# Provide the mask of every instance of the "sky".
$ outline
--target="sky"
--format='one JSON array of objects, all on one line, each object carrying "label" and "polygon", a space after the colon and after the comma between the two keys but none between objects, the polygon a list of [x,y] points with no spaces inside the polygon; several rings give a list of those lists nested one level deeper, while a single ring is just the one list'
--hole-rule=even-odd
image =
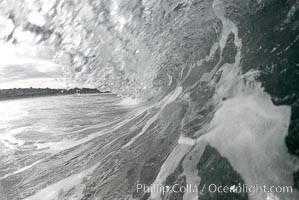
[{"label": "sky", "polygon": [[[0,89],[17,88],[26,88],[30,87],[39,88],[58,88],[81,87],[92,87],[89,85],[76,83],[73,81],[68,80],[63,76],[63,72],[61,67],[53,62],[52,59],[55,54],[55,50],[53,46],[49,46],[45,43],[39,42],[35,42],[40,39],[39,36],[32,32],[23,30],[22,27],[16,27],[11,19],[0,13]],[[46,22],[44,17],[38,12],[32,11],[28,15],[27,19],[29,23],[39,26],[43,26]],[[11,42],[5,42],[11,33],[13,33],[13,37],[18,44],[11,44]],[[48,6],[45,4],[46,7],[50,8],[53,3],[51,0]],[[34,10],[34,6],[31,8]]]},{"label": "sky", "polygon": [[60,66],[52,62],[52,58],[54,54],[54,50],[49,47],[41,46],[31,46],[27,44],[17,45],[6,44],[0,43],[0,89],[19,88],[26,88],[30,87],[39,88],[57,88],[78,87],[79,85],[75,83],[71,83],[64,78],[62,70]]}]

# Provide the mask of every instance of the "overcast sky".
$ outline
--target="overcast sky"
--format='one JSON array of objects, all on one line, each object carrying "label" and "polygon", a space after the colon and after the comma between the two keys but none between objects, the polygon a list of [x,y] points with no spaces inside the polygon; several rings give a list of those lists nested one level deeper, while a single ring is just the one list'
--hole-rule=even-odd
[{"label": "overcast sky", "polygon": [[50,60],[53,56],[53,52],[50,48],[34,46],[22,45],[17,46],[5,44],[0,44],[0,89],[9,88],[17,88],[38,87],[43,88],[47,87],[52,88],[62,88],[79,86],[75,84],[69,84],[63,76],[61,68]]}]

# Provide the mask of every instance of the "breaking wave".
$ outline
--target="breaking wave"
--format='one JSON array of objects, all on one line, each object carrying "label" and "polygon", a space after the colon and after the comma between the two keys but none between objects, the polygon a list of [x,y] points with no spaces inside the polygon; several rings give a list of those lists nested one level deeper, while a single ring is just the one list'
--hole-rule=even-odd
[{"label": "breaking wave", "polygon": [[[249,185],[261,184],[266,185],[295,185],[297,180],[293,178],[293,174],[298,168],[298,161],[291,153],[298,155],[295,140],[287,140],[288,149],[284,139],[296,129],[296,115],[295,111],[298,107],[298,81],[298,47],[298,1],[283,2],[272,0],[256,1],[192,0],[143,0],[79,1],[75,0],[29,1],[22,2],[9,0],[1,1],[0,18],[4,28],[0,35],[2,39],[16,45],[23,42],[24,38],[31,43],[54,46],[57,51],[54,60],[64,67],[65,76],[126,97],[119,105],[128,108],[134,109],[134,113],[120,125],[134,123],[130,130],[131,136],[122,143],[119,151],[129,151],[151,140],[162,141],[161,137],[170,143],[169,147],[152,146],[165,151],[161,162],[152,165],[160,170],[153,170],[154,179],[146,180],[146,184],[169,184],[169,177],[174,177],[172,185],[184,177],[184,182],[199,185],[206,181],[200,174],[201,169],[206,167],[198,165],[209,146],[216,149],[222,157],[226,158],[236,172]],[[102,197],[106,195],[111,199],[119,199],[128,195],[132,198],[171,199],[173,194],[162,195],[161,193],[141,194],[134,193],[134,188],[129,190],[113,194],[100,190],[98,196]],[[292,194],[255,194],[249,199],[297,199],[299,195],[296,189]],[[184,193],[181,198],[187,200],[199,198],[197,193]],[[150,148],[153,155],[148,156],[143,163],[159,155]]]}]

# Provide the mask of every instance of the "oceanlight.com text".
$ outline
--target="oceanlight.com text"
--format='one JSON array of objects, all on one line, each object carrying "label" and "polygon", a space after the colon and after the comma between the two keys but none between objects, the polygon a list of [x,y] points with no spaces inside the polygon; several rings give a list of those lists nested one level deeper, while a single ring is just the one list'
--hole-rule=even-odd
[{"label": "oceanlight.com text", "polygon": [[144,185],[146,184],[137,184],[137,192],[152,193],[159,193],[164,194],[169,192],[176,193],[247,193],[250,195],[254,195],[258,193],[293,193],[293,187],[291,186],[275,186],[257,185],[259,184],[253,185],[242,184],[234,185],[226,185],[208,184],[204,184],[200,186],[189,184],[184,185],[184,186],[177,184],[175,184],[171,186],[167,186],[160,184],[152,184],[149,186]]}]

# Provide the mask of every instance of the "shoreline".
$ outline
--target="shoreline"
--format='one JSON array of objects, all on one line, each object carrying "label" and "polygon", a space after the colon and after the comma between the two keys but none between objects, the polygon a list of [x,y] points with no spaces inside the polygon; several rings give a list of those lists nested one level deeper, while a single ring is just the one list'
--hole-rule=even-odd
[{"label": "shoreline", "polygon": [[55,96],[63,95],[80,94],[90,94],[107,93],[111,93],[109,92],[102,92],[97,89],[91,88],[81,88],[61,89],[41,88],[14,88],[12,89],[1,89],[0,92],[0,101],[9,100],[38,97]]}]

